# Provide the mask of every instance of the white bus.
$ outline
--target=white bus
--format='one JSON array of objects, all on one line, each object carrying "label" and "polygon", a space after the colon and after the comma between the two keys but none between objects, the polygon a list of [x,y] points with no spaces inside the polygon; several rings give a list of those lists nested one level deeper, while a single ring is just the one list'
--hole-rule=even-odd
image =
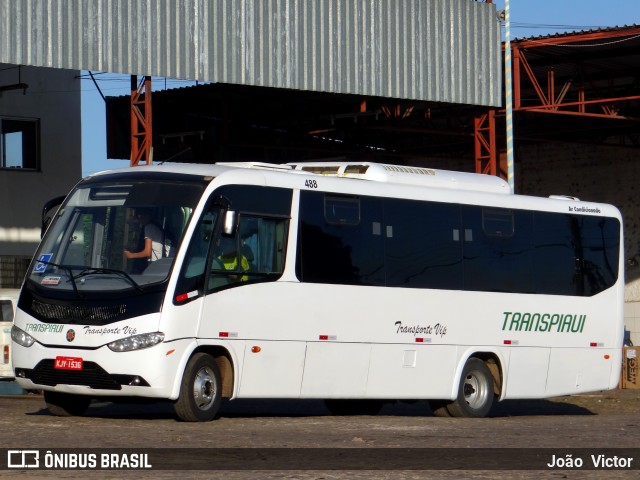
[{"label": "white bus", "polygon": [[616,208],[568,197],[538,198],[511,194],[507,183],[493,176],[377,164],[322,162],[292,165],[238,164],[152,166],[104,172],[81,180],[57,211],[26,274],[12,331],[15,376],[22,389],[41,390],[52,415],[81,415],[93,398],[171,400],[178,418],[187,421],[213,420],[223,398],[323,399],[333,413],[375,413],[386,400],[429,400],[436,415],[486,417],[495,400],[547,397],[616,388],[619,379],[623,338],[623,264],[621,215]]}]

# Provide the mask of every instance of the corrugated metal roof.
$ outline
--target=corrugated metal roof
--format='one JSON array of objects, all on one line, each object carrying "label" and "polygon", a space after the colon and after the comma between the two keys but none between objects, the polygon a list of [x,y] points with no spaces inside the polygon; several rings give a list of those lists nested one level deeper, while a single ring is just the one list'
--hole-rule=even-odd
[{"label": "corrugated metal roof", "polygon": [[63,68],[159,76],[205,81],[468,104],[499,106],[501,102],[500,30],[494,4],[467,0],[168,0],[146,1],[112,0],[3,0],[0,4],[0,62]]}]

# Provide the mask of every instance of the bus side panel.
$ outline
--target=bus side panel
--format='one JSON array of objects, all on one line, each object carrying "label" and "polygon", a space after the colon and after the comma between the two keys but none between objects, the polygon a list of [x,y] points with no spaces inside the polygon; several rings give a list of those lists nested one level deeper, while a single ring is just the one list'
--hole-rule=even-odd
[{"label": "bus side panel", "polygon": [[236,287],[211,293],[203,298],[203,309],[197,335],[201,344],[225,344],[231,355],[236,379],[234,396],[258,398],[297,398],[300,394],[305,357],[308,325],[306,321],[305,310],[290,306],[291,284],[287,282],[269,282]]},{"label": "bus side panel", "polygon": [[275,397],[286,398],[296,398],[300,396],[306,346],[305,342],[290,342],[262,341],[246,341],[244,359],[240,381],[238,396],[245,398]]},{"label": "bus side panel", "polygon": [[582,349],[551,349],[548,380],[546,391],[546,396],[554,396],[602,390],[610,388],[611,369],[615,366],[615,368],[620,368],[620,363],[611,361],[611,353],[608,349],[592,348],[584,348]]},{"label": "bus side panel", "polygon": [[540,397],[545,390],[549,365],[550,349],[541,347],[521,347],[510,349],[509,363],[508,370],[506,374],[506,386],[504,398],[533,398]]},{"label": "bus side panel", "polygon": [[372,347],[371,344],[308,342],[301,396],[305,398],[364,398],[367,385],[367,378]]},{"label": "bus side panel", "polygon": [[383,399],[403,399],[450,398],[452,389],[452,384],[455,380],[455,376],[457,353],[457,346],[440,345],[408,344],[404,345],[392,344],[388,345],[377,344],[373,345],[367,389],[367,397]]}]

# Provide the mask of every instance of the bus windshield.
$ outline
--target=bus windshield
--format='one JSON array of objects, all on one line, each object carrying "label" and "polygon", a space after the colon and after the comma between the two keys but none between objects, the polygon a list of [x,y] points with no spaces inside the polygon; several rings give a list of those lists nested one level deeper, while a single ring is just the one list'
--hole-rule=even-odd
[{"label": "bus windshield", "polygon": [[202,181],[169,181],[146,176],[143,180],[122,179],[84,182],[78,185],[58,211],[35,256],[27,276],[41,288],[75,292],[81,295],[89,291],[104,292],[132,289],[143,290],[145,286],[165,281],[170,271],[184,231],[204,187]]}]

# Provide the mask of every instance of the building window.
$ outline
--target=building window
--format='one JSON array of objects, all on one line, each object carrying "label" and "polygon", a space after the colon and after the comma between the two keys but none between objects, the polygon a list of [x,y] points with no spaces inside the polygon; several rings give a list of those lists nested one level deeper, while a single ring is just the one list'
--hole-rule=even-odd
[{"label": "building window", "polygon": [[16,119],[0,118],[0,168],[11,168],[35,170],[39,168],[38,151],[39,121],[34,119]]}]

